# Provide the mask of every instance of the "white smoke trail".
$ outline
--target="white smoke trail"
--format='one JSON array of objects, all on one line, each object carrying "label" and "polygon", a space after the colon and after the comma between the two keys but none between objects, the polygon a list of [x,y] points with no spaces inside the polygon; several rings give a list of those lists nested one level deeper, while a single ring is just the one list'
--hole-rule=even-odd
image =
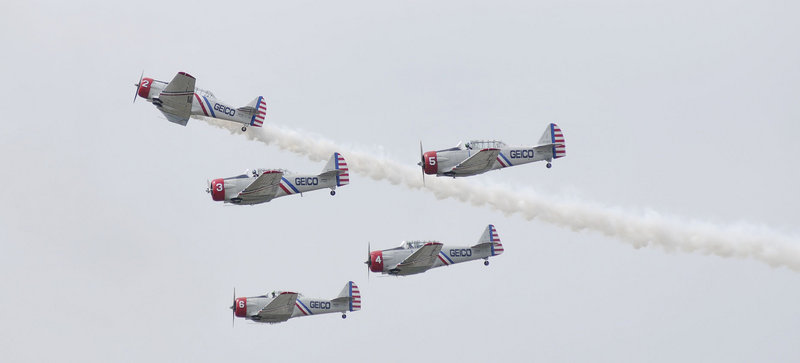
[{"label": "white smoke trail", "polygon": [[[386,180],[393,184],[401,184],[412,189],[424,189],[431,192],[439,199],[453,198],[478,206],[488,206],[507,215],[518,214],[528,220],[536,219],[576,231],[589,230],[624,241],[636,248],[652,246],[660,247],[667,251],[695,252],[729,258],[753,258],[774,267],[784,267],[800,272],[800,244],[797,240],[764,227],[742,226],[720,226],[708,223],[688,221],[666,216],[650,211],[641,215],[582,202],[561,201],[540,196],[529,192],[522,195],[503,188],[471,184],[463,180],[428,178],[424,187],[418,168],[379,158],[369,154],[343,149],[330,141],[302,135],[296,131],[266,124],[261,131],[253,128],[244,134],[248,138],[298,154],[303,155],[315,161],[324,161],[335,151],[343,153],[352,172],[365,175],[375,180]],[[231,123],[203,117],[197,118],[236,134],[243,134],[236,125]]]}]

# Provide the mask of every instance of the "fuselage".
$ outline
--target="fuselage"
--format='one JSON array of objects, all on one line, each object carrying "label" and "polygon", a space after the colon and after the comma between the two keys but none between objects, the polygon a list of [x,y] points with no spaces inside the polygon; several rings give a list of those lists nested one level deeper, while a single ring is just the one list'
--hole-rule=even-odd
[{"label": "fuselage", "polygon": [[280,185],[273,197],[260,200],[245,201],[237,200],[236,196],[254,181],[263,170],[258,170],[254,173],[252,172],[233,177],[216,179],[211,182],[210,189],[214,200],[238,204],[256,204],[276,198],[290,195],[299,194],[310,191],[327,188],[335,189],[336,185],[336,177],[332,174],[296,174],[284,173],[281,179]]},{"label": "fuselage", "polygon": [[[420,273],[428,270],[429,268],[425,268],[420,270],[408,269],[397,270],[397,265],[404,261],[408,257],[424,245],[424,242],[405,242],[402,246],[391,249],[379,251],[371,251],[370,256],[371,261],[369,269],[373,272],[380,272],[384,274],[398,275],[402,276]],[[478,246],[465,246],[443,245],[433,264],[430,268],[435,268],[480,259],[484,259],[501,254],[503,251],[502,245],[497,243]]]},{"label": "fuselage", "polygon": [[[338,301],[319,298],[306,297],[299,293],[290,318],[331,313],[349,312],[351,308],[349,301]],[[235,316],[259,322],[275,322],[261,319],[257,315],[262,309],[279,296],[281,292],[278,291],[254,297],[238,298],[235,301]]]},{"label": "fuselage", "polygon": [[[252,112],[243,112],[228,104],[218,99],[209,91],[197,88],[195,88],[194,93],[186,95],[191,99],[192,104],[191,109],[191,115],[211,117],[249,125],[254,121]],[[164,112],[170,112],[170,110],[164,108],[159,98],[162,92],[166,87],[168,83],[150,78],[143,78],[138,91],[138,96],[146,99]],[[253,126],[262,126],[259,122]],[[264,113],[266,111],[264,106]]]},{"label": "fuselage", "polygon": [[483,149],[461,145],[453,148],[435,151],[430,151],[423,154],[424,172],[430,175],[459,177],[457,176],[468,176],[481,174],[485,172],[544,160],[551,161],[553,157],[552,148],[536,148],[532,146],[508,146],[500,142],[495,142],[494,147],[500,150],[499,154],[489,168],[471,173],[453,173],[451,170],[456,166],[473,155],[481,151]]}]

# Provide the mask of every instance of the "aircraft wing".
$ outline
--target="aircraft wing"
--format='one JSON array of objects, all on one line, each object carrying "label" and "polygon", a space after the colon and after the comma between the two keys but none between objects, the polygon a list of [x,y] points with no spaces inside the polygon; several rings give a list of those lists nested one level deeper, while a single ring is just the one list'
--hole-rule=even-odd
[{"label": "aircraft wing", "polygon": [[195,78],[184,72],[179,72],[159,95],[160,105],[159,110],[166,116],[169,121],[180,124],[185,126],[191,114],[192,105],[195,86]]},{"label": "aircraft wing", "polygon": [[288,320],[291,316],[294,310],[295,303],[299,294],[291,292],[283,292],[274,299],[256,314],[260,317],[259,321],[272,322],[280,322]]},{"label": "aircraft wing", "polygon": [[399,274],[410,274],[422,272],[432,267],[438,255],[442,248],[442,244],[437,242],[432,242],[425,245],[413,253],[395,267],[399,270]]},{"label": "aircraft wing", "polygon": [[483,149],[477,153],[472,155],[454,167],[451,172],[455,174],[475,174],[484,172],[490,169],[499,154],[500,150],[493,148],[486,148],[488,149]]},{"label": "aircraft wing", "polygon": [[283,173],[278,170],[269,170],[262,173],[259,177],[243,190],[236,196],[244,201],[255,200],[266,202],[272,199],[276,194],[277,189],[279,186]]}]

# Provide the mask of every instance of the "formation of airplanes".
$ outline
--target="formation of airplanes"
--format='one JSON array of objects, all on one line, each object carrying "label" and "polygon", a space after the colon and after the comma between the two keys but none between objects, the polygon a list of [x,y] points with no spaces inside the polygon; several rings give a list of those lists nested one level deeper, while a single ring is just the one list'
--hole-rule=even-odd
[{"label": "formation of airplanes", "polygon": [[[546,167],[551,168],[553,160],[566,156],[566,147],[563,133],[557,124],[550,123],[535,146],[509,146],[501,141],[489,141],[473,140],[448,149],[424,152],[420,141],[420,166],[424,175],[431,175],[457,178],[477,175],[490,171],[540,161],[547,161]],[[268,202],[275,198],[329,188],[332,196],[336,194],[335,188],[350,184],[349,170],[345,157],[335,151],[320,174],[295,174],[282,169],[255,169],[234,177],[214,179],[208,182],[207,193],[211,194],[212,200],[239,205],[254,205]],[[204,116],[243,124],[242,131],[246,131],[247,126],[262,127],[266,116],[266,102],[263,96],[257,97],[245,106],[236,108],[220,101],[210,92],[195,87],[195,78],[184,72],[178,72],[169,83],[141,75],[134,98],[141,97],[151,103],[171,122],[185,126],[191,116]],[[404,241],[399,247],[372,251],[368,246],[368,258],[365,262],[369,271],[394,276],[405,276],[423,273],[433,268],[482,259],[488,267],[490,258],[505,252],[494,224],[489,224],[474,245],[445,245],[436,241]],[[308,298],[297,292],[277,291],[254,297],[237,297],[234,290],[233,316],[260,323],[279,323],[295,317],[341,312],[344,319],[347,313],[360,310],[362,305],[360,289],[350,280],[334,299]]]}]

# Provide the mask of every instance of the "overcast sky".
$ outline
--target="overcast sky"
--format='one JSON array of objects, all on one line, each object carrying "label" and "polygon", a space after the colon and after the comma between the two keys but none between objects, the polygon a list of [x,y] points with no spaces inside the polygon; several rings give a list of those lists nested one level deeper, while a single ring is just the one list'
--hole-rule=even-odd
[{"label": "overcast sky", "polygon": [[[186,128],[169,122],[148,102],[131,103],[140,73],[166,81],[185,70],[224,101],[242,106],[260,94],[269,102],[267,122],[333,141],[347,151],[365,152],[412,167],[418,160],[420,139],[428,149],[446,148],[468,139],[500,139],[510,144],[534,144],[550,121],[558,123],[566,136],[567,156],[548,169],[538,163],[472,177],[467,183],[590,204],[635,215],[656,214],[691,223],[770,231],[800,249],[800,175],[796,156],[800,151],[800,49],[798,45],[800,4],[782,1],[554,1],[550,2],[378,1],[299,2],[27,1],[8,4],[0,16],[3,121],[0,125],[0,178],[0,358],[4,361],[220,361],[224,360],[429,361],[642,361],[795,362],[800,360],[800,273],[758,261],[631,245],[589,229],[577,230],[500,212],[355,174],[334,198],[324,191],[277,199],[259,206],[223,206],[205,193],[206,180],[235,175],[248,168],[286,168],[298,172],[318,172],[325,164],[191,119]],[[489,222],[495,224],[506,250],[487,267],[476,261],[404,278],[366,277],[367,242],[375,249],[393,247],[408,239],[432,239],[451,244],[473,244]],[[364,308],[343,320],[336,313],[267,326],[239,320],[231,329],[231,293],[248,297],[280,288],[332,299],[349,279],[361,286]]]}]

